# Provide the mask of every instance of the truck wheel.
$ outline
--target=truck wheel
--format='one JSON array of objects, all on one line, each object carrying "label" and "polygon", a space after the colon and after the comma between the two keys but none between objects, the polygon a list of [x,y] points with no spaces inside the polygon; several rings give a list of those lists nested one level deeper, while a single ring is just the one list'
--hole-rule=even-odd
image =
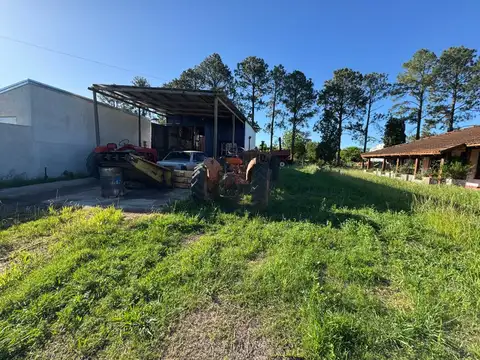
[{"label": "truck wheel", "polygon": [[270,171],[268,163],[258,163],[254,165],[252,170],[251,191],[253,205],[259,208],[263,209],[267,207],[269,198],[270,186]]},{"label": "truck wheel", "polygon": [[201,164],[195,167],[192,177],[191,184],[191,193],[194,200],[199,201],[206,201],[209,199],[208,188],[207,170],[205,164]]}]

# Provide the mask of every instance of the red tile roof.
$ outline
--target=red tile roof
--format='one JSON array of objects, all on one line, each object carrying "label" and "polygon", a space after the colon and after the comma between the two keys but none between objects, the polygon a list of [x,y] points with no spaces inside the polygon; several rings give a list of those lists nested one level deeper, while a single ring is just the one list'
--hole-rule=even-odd
[{"label": "red tile roof", "polygon": [[362,154],[364,158],[405,156],[426,155],[439,155],[443,152],[450,149],[462,146],[471,147],[476,146],[480,146],[480,126],[474,126],[468,128],[430,137],[423,138],[409,143],[401,144]]}]

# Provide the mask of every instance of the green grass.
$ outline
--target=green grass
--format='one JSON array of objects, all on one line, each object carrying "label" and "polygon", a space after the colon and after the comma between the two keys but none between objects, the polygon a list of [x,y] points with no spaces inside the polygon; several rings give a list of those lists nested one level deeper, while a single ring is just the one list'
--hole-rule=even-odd
[{"label": "green grass", "polygon": [[154,359],[161,357],[169,333],[182,316],[215,303],[235,305],[261,320],[263,330],[274,345],[275,354],[310,359],[472,359],[480,357],[480,250],[479,193],[461,189],[413,184],[357,172],[339,173],[317,171],[314,166],[301,169],[285,169],[268,209],[259,215],[246,205],[234,207],[227,203],[200,207],[188,202],[176,205],[169,213],[126,220],[119,211],[108,209],[51,211],[49,216],[0,231],[0,253],[9,257],[9,264],[0,275],[0,358],[48,358],[62,354],[65,358]]}]

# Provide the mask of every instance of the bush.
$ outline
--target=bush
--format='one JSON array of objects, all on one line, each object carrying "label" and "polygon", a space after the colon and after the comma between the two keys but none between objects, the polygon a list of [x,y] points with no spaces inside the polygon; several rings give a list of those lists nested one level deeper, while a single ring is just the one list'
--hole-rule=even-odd
[{"label": "bush", "polygon": [[445,177],[449,178],[462,180],[466,179],[467,176],[471,169],[471,166],[467,164],[463,164],[461,161],[455,160],[444,164],[442,171]]}]

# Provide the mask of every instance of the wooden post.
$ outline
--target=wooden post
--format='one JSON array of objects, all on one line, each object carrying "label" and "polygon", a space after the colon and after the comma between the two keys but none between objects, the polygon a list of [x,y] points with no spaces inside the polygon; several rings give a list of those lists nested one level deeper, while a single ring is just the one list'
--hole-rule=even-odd
[{"label": "wooden post", "polygon": [[214,126],[213,153],[214,151],[213,157],[216,159],[218,156],[217,148],[218,146],[218,97],[215,97],[214,102]]},{"label": "wooden post", "polygon": [[445,160],[446,159],[442,157],[440,161],[440,165],[438,175],[438,182],[440,185],[441,181],[443,168]]},{"label": "wooden post", "polygon": [[96,146],[100,146],[100,137],[99,122],[98,109],[97,94],[95,90],[93,92],[93,96],[94,116],[95,134],[96,142]]},{"label": "wooden post", "polygon": [[384,157],[382,161],[382,165],[381,170],[383,172],[385,171],[386,163],[386,158]]},{"label": "wooden post", "polygon": [[236,123],[235,119],[235,115],[233,113],[232,116],[232,152],[234,147],[235,141],[235,123]]},{"label": "wooden post", "polygon": [[414,172],[414,177],[416,176],[418,169],[419,162],[419,158],[417,158],[415,159]]},{"label": "wooden post", "polygon": [[400,162],[400,158],[397,158],[396,163],[395,174],[397,174],[399,170]]},{"label": "wooden post", "polygon": [[142,141],[141,132],[141,108],[138,108],[138,146],[140,147],[142,146],[141,139]]},{"label": "wooden post", "polygon": [[367,163],[367,170],[371,168],[371,158],[368,158]]}]

